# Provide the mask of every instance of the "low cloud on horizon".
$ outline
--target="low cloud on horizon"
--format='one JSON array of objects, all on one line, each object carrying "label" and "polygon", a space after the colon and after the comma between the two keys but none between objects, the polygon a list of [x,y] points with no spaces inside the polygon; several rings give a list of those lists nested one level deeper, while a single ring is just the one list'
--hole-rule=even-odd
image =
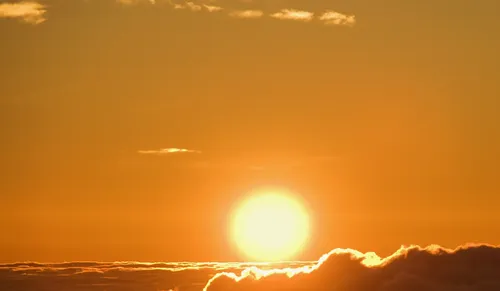
[{"label": "low cloud on horizon", "polygon": [[402,247],[390,256],[383,258],[372,252],[364,253],[351,249],[335,249],[324,255],[315,264],[292,268],[269,270],[262,270],[258,268],[246,269],[238,275],[234,273],[220,273],[210,279],[203,291],[250,290],[268,291],[275,290],[276,283],[286,290],[324,290],[347,291],[399,291],[403,290],[428,291],[496,291],[500,289],[500,247],[486,244],[467,244],[454,249],[449,249],[436,245],[431,245],[427,247],[414,246]]},{"label": "low cloud on horizon", "polygon": [[199,263],[183,262],[179,263],[101,262],[88,262],[44,263],[28,262],[5,264],[0,264],[0,280],[7,289],[12,291],[29,290],[33,291],[44,290],[42,286],[48,286],[54,290],[70,290],[74,289],[92,291],[105,289],[109,291],[126,290],[144,291],[149,290],[209,291],[250,290],[268,291],[275,290],[277,284],[284,290],[387,291],[500,291],[500,246],[484,244],[467,244],[454,249],[449,249],[434,245],[423,248],[418,246],[402,247],[389,257],[382,258],[371,252],[365,253],[350,249],[335,249],[324,255],[317,261],[277,263]]}]

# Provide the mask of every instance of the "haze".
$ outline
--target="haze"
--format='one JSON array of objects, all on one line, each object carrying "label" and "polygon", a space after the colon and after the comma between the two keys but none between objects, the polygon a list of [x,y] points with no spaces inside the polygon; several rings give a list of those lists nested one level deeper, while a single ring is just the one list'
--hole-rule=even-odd
[{"label": "haze", "polygon": [[[284,187],[303,196],[313,222],[309,244],[295,259],[314,260],[337,246],[389,255],[402,244],[438,244],[453,248],[468,241],[500,244],[500,179],[500,83],[499,2],[494,0],[348,1],[221,1],[214,4],[225,9],[219,11],[178,9],[163,1],[126,4],[115,1],[47,0],[20,17],[4,6],[0,18],[0,226],[0,262],[29,261],[227,261],[242,260],[241,254],[227,238],[228,216],[237,201],[254,188],[268,185]],[[329,24],[319,18],[330,9],[346,17]],[[280,9],[294,9],[315,13],[310,21],[307,14],[289,13]]]}]

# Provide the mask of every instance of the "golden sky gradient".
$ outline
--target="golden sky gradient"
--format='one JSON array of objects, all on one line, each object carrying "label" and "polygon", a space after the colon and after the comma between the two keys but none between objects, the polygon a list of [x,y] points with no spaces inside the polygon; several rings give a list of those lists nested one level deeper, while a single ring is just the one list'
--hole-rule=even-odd
[{"label": "golden sky gradient", "polygon": [[258,186],[281,186],[301,195],[313,221],[310,242],[298,259],[314,260],[335,247],[346,247],[388,255],[402,244],[440,244],[451,248],[466,242],[500,243],[500,82],[499,0],[383,1],[352,0],[268,1],[165,2],[118,3],[112,0],[48,0],[20,8],[7,1],[0,1],[0,228],[0,261],[136,260],[141,261],[221,261],[242,259],[227,237],[228,215],[244,195]]}]

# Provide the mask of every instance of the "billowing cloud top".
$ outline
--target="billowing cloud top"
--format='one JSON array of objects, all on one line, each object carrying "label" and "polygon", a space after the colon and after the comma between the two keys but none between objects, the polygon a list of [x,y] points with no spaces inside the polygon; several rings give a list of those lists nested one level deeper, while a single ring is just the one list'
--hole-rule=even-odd
[{"label": "billowing cloud top", "polygon": [[424,291],[445,291],[458,290],[465,291],[480,290],[487,291],[500,290],[500,248],[488,245],[466,245],[453,250],[435,246],[423,248],[417,246],[403,247],[392,255],[386,258],[381,258],[374,253],[363,253],[348,249],[336,249],[321,257],[319,261],[313,265],[273,270],[247,269],[239,275],[232,273],[221,273],[212,278],[203,291],[243,290],[275,290],[276,284],[285,290],[325,290],[348,291],[370,291],[374,290],[383,291],[415,290]]},{"label": "billowing cloud top", "polygon": [[96,262],[75,262],[55,264],[29,263],[0,264],[0,281],[4,287],[11,291],[26,290],[104,290],[180,290],[216,291],[237,290],[276,290],[276,285],[282,290],[389,291],[500,291],[500,247],[482,244],[484,245],[465,245],[453,250],[435,246],[423,248],[417,246],[403,247],[387,258],[381,258],[374,253],[363,253],[348,249],[335,249],[314,262],[260,263],[149,263],[127,262],[104,263]]}]

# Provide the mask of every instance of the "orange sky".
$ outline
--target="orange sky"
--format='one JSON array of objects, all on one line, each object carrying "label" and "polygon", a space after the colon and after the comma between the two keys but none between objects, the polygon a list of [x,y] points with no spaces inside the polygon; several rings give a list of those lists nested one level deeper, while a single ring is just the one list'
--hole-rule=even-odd
[{"label": "orange sky", "polygon": [[[214,2],[225,9],[215,12],[176,9],[163,1],[126,5],[111,1],[49,0],[40,2],[46,11],[37,16],[15,16],[0,1],[0,139],[0,261],[127,260],[150,261],[220,261],[241,259],[227,237],[227,216],[236,201],[255,186],[269,185],[286,187],[302,195],[314,221],[311,242],[299,259],[314,259],[334,247],[349,247],[365,251],[374,250],[386,256],[401,244],[439,244],[451,247],[467,242],[500,243],[500,179],[500,90],[499,81],[500,52],[498,1],[366,1],[256,1],[246,3],[229,0]],[[353,23],[327,25],[319,19],[326,9],[356,16]],[[293,9],[315,12],[316,18],[309,21],[276,18],[277,10]],[[201,152],[158,155],[137,152],[181,147]],[[249,19],[235,17],[234,11],[262,10],[262,17]]]}]

